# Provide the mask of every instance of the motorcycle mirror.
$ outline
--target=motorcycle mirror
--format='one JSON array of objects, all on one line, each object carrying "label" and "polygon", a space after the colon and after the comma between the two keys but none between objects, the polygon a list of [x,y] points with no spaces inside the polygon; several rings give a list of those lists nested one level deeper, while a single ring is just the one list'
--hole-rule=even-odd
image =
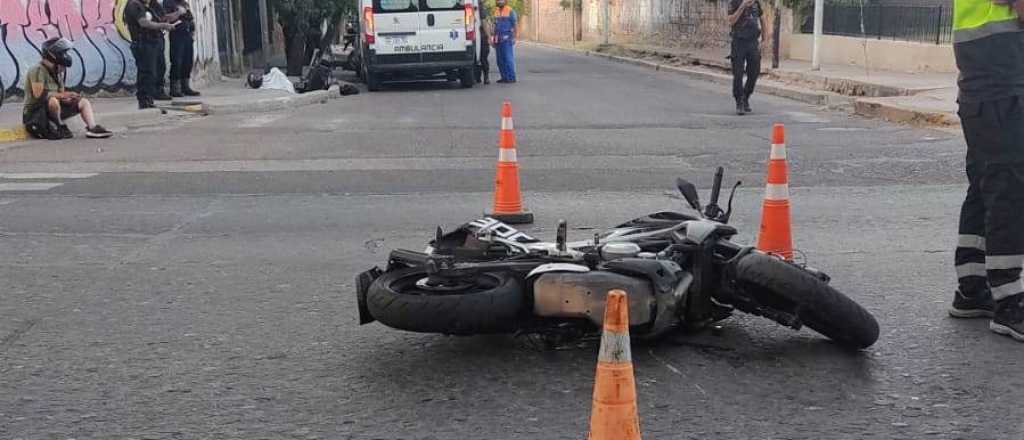
[{"label": "motorcycle mirror", "polygon": [[691,207],[699,212],[701,211],[701,207],[697,190],[694,184],[682,178],[677,178],[676,185],[680,192],[687,201]]},{"label": "motorcycle mirror", "polygon": [[567,252],[567,223],[565,219],[560,219],[558,223],[558,227],[556,235],[556,245],[559,252]]}]

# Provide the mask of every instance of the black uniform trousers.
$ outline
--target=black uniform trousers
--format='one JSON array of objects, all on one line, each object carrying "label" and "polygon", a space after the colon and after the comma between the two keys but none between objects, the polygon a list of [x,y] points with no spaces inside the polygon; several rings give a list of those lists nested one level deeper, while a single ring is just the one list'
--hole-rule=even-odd
[{"label": "black uniform trousers", "polygon": [[[761,68],[761,56],[758,38],[733,38],[731,46],[731,62],[733,78],[733,96],[738,100],[747,98],[753,93]],[[744,74],[746,74],[746,83],[744,84]]]},{"label": "black uniform trousers", "polygon": [[1021,280],[1021,268],[1024,261],[1024,97],[1011,97],[990,101],[959,103],[959,113],[967,145],[966,169],[969,185],[960,215],[958,244],[954,258],[961,291],[970,296],[989,287],[995,300],[1001,300],[1024,292],[1024,285]]},{"label": "black uniform trousers", "polygon": [[170,37],[170,60],[171,64],[170,77],[172,84],[176,81],[189,80],[193,66],[194,54],[193,39],[191,35],[177,35],[172,33]]},{"label": "black uniform trousers", "polygon": [[140,39],[131,44],[131,48],[135,61],[137,69],[137,82],[136,86],[137,90],[136,95],[139,102],[143,102],[151,100],[157,95],[158,79],[157,79],[159,63],[158,59],[163,59],[162,48],[163,44],[161,40],[153,39]]}]

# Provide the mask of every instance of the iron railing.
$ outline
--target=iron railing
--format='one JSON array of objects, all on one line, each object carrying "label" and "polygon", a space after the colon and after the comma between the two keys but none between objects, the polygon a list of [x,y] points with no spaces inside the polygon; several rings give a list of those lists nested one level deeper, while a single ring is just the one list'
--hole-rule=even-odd
[{"label": "iron railing", "polygon": [[[938,44],[952,44],[952,6],[905,6],[872,4],[826,3],[824,11],[823,34],[878,39],[907,41]],[[813,33],[813,21],[804,20],[800,29],[802,33]]]}]

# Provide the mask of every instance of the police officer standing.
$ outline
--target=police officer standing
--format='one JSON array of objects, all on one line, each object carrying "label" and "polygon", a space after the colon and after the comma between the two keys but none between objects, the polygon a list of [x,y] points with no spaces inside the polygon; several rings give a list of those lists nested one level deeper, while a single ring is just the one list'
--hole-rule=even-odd
[{"label": "police officer standing", "polygon": [[155,13],[151,6],[156,0],[129,0],[125,7],[123,18],[128,28],[132,41],[131,47],[137,70],[137,97],[140,109],[155,108],[154,100],[158,95],[157,89],[158,57],[163,58],[163,32],[175,29],[176,24],[159,22],[160,16]]},{"label": "police officer standing", "polygon": [[516,83],[514,56],[514,47],[517,34],[517,13],[507,4],[507,0],[496,0],[495,23],[495,34],[492,38],[496,51],[496,62],[498,66],[501,78],[497,83]]},{"label": "police officer standing", "polygon": [[958,245],[954,256],[959,285],[949,314],[960,318],[991,317],[990,330],[1024,342],[1024,284],[1020,278],[1024,258],[1024,123],[1024,27],[1021,22],[1024,12],[1024,0],[954,0],[954,52],[959,71],[959,113],[967,146],[966,169],[969,185],[960,215]]},{"label": "police officer standing", "polygon": [[187,0],[164,0],[164,8],[168,11],[180,13],[181,24],[174,30],[170,32],[170,96],[174,97],[197,96],[201,94],[190,87],[190,77],[193,66],[194,54],[194,40],[195,24],[194,17]]},{"label": "police officer standing", "polygon": [[[168,95],[166,88],[167,62],[165,55],[167,52],[167,43],[161,36],[160,43],[160,54],[157,58],[157,70],[156,74],[157,82],[157,92],[155,99],[164,101],[171,100],[172,96]],[[169,23],[177,22],[183,13],[173,9],[166,8],[161,4],[159,0],[150,0],[150,9],[160,22]]]},{"label": "police officer standing", "polygon": [[[728,20],[731,26],[731,64],[733,76],[733,93],[736,103],[736,111],[739,116],[751,112],[749,101],[760,73],[760,64],[761,56],[759,43],[765,26],[763,12],[758,0],[731,0],[728,11]],[[742,80],[746,73],[746,83]]]},{"label": "police officer standing", "polygon": [[480,37],[479,65],[478,68],[477,82],[481,82],[481,76],[484,84],[490,84],[489,76],[490,68],[489,56],[490,52],[490,42],[494,27],[493,22],[488,15],[486,7],[479,7],[480,21],[479,29]]}]

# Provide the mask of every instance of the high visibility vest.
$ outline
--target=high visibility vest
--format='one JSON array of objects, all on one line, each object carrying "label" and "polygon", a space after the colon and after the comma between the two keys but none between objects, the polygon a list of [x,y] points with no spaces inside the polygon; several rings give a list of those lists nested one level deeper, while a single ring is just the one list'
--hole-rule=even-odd
[{"label": "high visibility vest", "polygon": [[1016,12],[1008,4],[997,4],[990,0],[954,0],[953,35],[954,43],[962,43],[975,40],[997,34],[1024,30],[1019,23]]}]

